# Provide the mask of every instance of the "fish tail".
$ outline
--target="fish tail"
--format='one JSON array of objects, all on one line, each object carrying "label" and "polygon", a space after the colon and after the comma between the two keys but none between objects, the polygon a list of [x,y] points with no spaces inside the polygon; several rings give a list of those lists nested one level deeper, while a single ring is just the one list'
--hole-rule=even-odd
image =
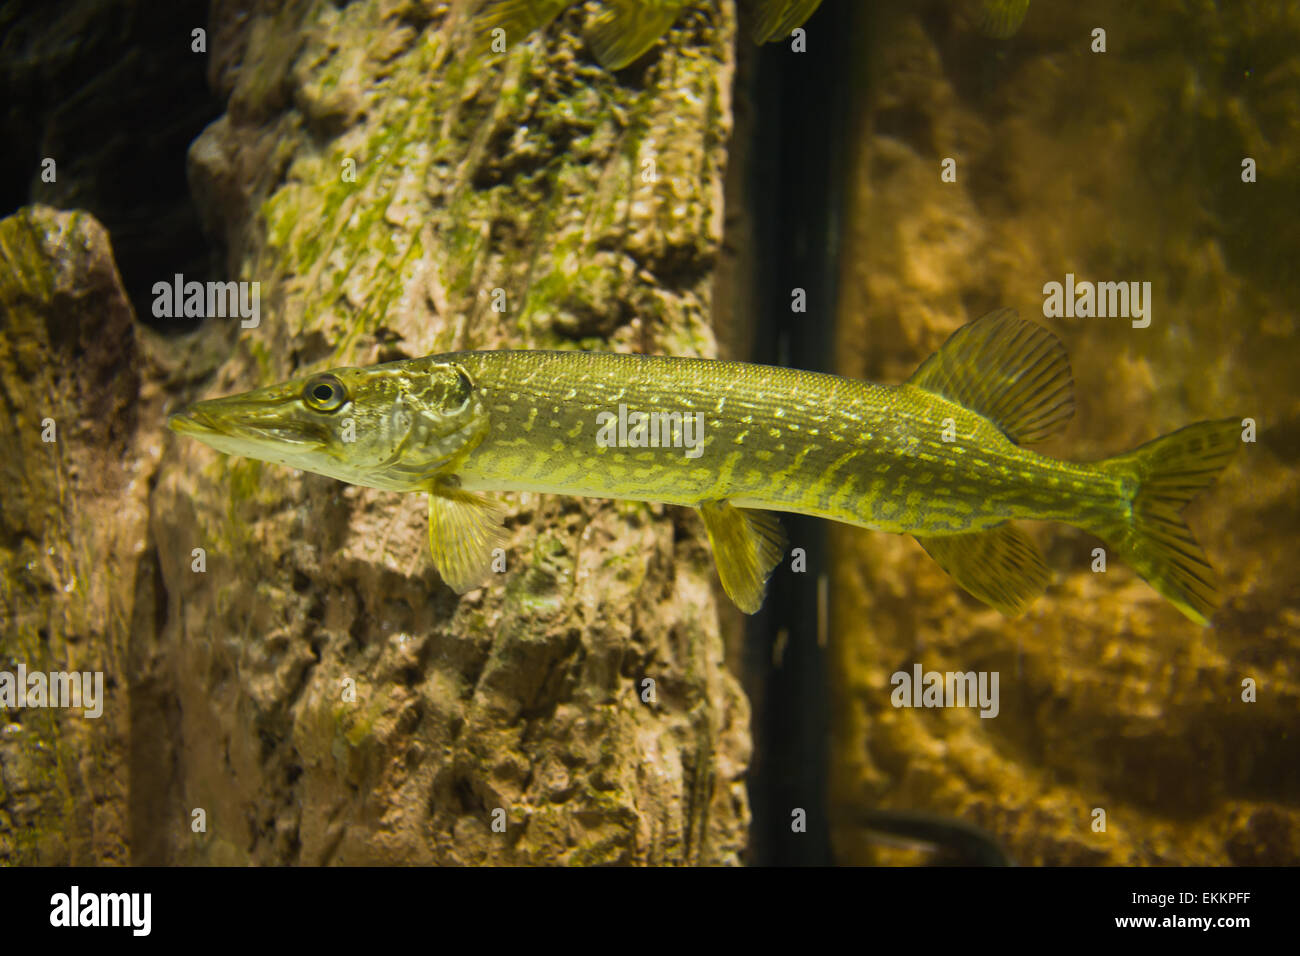
[{"label": "fish tail", "polygon": [[1239,418],[1194,423],[1100,464],[1103,469],[1122,478],[1127,489],[1121,514],[1098,522],[1093,530],[1162,595],[1175,604],[1184,615],[1205,626],[1219,604],[1214,572],[1181,515],[1189,501],[1213,482],[1241,445],[1241,424]]}]

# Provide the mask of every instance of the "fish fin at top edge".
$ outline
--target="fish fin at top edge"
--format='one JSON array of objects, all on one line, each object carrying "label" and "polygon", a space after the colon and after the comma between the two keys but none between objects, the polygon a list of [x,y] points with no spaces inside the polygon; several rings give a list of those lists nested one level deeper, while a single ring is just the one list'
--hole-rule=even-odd
[{"label": "fish fin at top edge", "polygon": [[786,37],[808,20],[820,5],[821,0],[760,0],[753,31],[754,42],[761,43],[776,41]]},{"label": "fish fin at top edge", "polygon": [[660,0],[654,3],[647,3],[642,0],[605,0],[604,8],[585,31],[587,41],[597,61],[605,68],[611,70],[621,69],[637,60],[651,48],[672,25],[685,5],[686,0]]},{"label": "fish fin at top edge", "polygon": [[1030,5],[1029,0],[967,0],[966,7],[971,8],[971,14],[976,26],[983,35],[996,39],[1007,39],[1017,32],[1025,19]]},{"label": "fish fin at top edge", "polygon": [[767,579],[784,553],[787,539],[777,516],[769,511],[738,508],[725,501],[703,502],[699,507],[713,551],[720,579],[727,594],[742,611],[748,614],[756,613],[763,603]]},{"label": "fish fin at top edge", "polygon": [[1052,332],[1034,323],[1019,319],[1013,309],[1000,309],[957,329],[937,352],[930,356],[908,380],[908,384],[930,391],[987,417],[1016,444],[1036,443],[1059,431],[1073,415],[1074,405],[1072,376],[1065,347]]},{"label": "fish fin at top edge", "polygon": [[475,38],[473,45],[473,54],[475,58],[490,52],[494,37],[492,32],[498,28],[504,31],[506,50],[523,41],[534,32],[545,27],[569,5],[573,0],[484,0],[472,22]]}]

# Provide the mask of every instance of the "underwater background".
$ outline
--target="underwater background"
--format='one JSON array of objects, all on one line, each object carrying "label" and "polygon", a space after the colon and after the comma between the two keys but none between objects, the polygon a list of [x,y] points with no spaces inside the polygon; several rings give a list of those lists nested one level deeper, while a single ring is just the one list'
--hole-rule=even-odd
[{"label": "underwater background", "polygon": [[[484,8],[430,0],[215,0],[210,4],[63,0],[0,6],[0,270],[0,488],[0,670],[103,672],[104,712],[0,705],[0,864],[436,863],[1242,865],[1300,863],[1299,349],[1300,3],[1196,0],[1025,4],[951,0],[824,0],[795,36],[751,42],[762,3],[686,2],[642,55],[615,70],[596,59],[592,27],[619,4],[565,3],[498,54],[483,50]],[[422,501],[216,453],[167,433],[165,416],[183,405],[339,364],[366,364],[465,348],[575,348],[734,358],[900,383],[959,326],[1004,306],[1061,337],[1073,368],[1077,414],[1041,451],[1080,461],[1113,455],[1197,420],[1240,416],[1244,447],[1186,517],[1219,576],[1222,605],[1209,628],[1195,626],[1116,558],[1098,569],[1095,538],[1058,522],[1027,526],[1053,574],[1047,594],[1010,621],[965,594],[912,539],[783,515],[807,566],[779,565],[762,612],[746,619],[722,596],[699,517],[667,506],[521,494],[506,496],[508,568],[499,583],[458,598],[430,569]],[[155,286],[175,277],[260,284],[261,320],[159,314]],[[896,707],[893,677],[924,671],[998,673],[999,709]],[[1149,282],[1146,320],[1049,314],[1047,284]],[[990,29],[989,9],[1019,8],[1024,22]]]}]

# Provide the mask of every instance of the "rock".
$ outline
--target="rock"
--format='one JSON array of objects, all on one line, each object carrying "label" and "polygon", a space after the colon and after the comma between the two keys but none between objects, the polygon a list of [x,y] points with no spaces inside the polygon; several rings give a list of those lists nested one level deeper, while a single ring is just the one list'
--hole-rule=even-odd
[{"label": "rock", "polygon": [[[4,636],[0,671],[99,673],[104,695],[101,717],[85,716],[86,708],[19,707],[8,709],[0,744],[0,863],[99,865],[130,862],[133,716],[132,686],[140,663],[132,634],[152,621],[156,567],[149,542],[148,495],[162,446],[161,395],[148,366],[104,228],[90,216],[37,205],[0,221],[0,392],[10,413],[0,417],[0,442],[10,452],[0,459],[0,483],[6,489],[0,515],[0,615]],[[154,731],[137,730],[139,740]]]},{"label": "rock", "polygon": [[[701,524],[663,508],[530,495],[509,496],[507,572],[490,586],[457,599],[430,567],[421,497],[377,492],[250,461],[227,459],[190,440],[169,442],[153,501],[153,524],[166,611],[153,647],[173,698],[173,792],[155,808],[162,839],[149,848],[148,862],[243,863],[736,863],[745,842],[749,811],[743,783],[750,748],[747,703],[722,659],[713,577]],[[586,346],[636,350],[666,338],[708,355],[712,260],[717,252],[734,21],[714,12],[683,46],[666,44],[635,79],[615,77],[586,60],[571,29],[581,11],[492,64],[466,64],[464,37],[446,11],[373,0],[326,9],[318,23],[294,19],[291,7],[238,22],[231,4],[216,4],[214,61],[232,84],[230,108],[191,149],[191,179],[216,233],[227,236],[231,273],[262,284],[263,322],[245,332],[228,321],[213,339],[234,344],[204,394],[227,393],[328,364],[358,364],[469,347],[550,347],[580,334]],[[638,157],[654,155],[658,180],[643,181]],[[206,811],[206,833],[191,832],[192,809]],[[206,549],[206,572],[192,571],[192,548]],[[632,327],[624,296],[631,298],[644,324]]]}]

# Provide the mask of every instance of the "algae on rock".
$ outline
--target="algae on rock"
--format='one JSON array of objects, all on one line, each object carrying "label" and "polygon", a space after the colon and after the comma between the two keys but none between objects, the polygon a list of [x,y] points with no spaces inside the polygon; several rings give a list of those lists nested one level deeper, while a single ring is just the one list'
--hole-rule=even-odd
[{"label": "algae on rock", "polygon": [[[161,339],[137,326],[116,277],[106,234],[87,216],[35,207],[0,222],[1,392],[6,401],[6,496],[0,504],[4,630],[0,666],[105,672],[104,717],[32,708],[5,713],[0,729],[0,863],[737,863],[747,836],[748,704],[724,664],[711,566],[699,523],[668,508],[520,495],[508,497],[506,571],[491,585],[457,598],[430,567],[421,497],[381,493],[216,453],[165,431],[165,414],[201,394],[222,394],[332,364],[360,364],[468,347],[663,349],[712,355],[711,282],[718,248],[735,22],[730,2],[685,17],[655,53],[616,77],[586,61],[577,38],[579,9],[500,58],[470,63],[474,4],[406,0],[217,2],[211,6],[209,79],[228,110],[192,144],[188,173],[195,201],[233,279],[259,283],[261,312],[255,328],[217,317],[189,336]],[[57,423],[57,443],[42,442],[43,420]]]},{"label": "algae on rock", "polygon": [[[169,607],[158,643],[178,704],[174,799],[159,809],[168,838],[152,862],[365,863],[736,862],[747,838],[748,705],[725,666],[702,529],[660,508],[527,495],[507,497],[507,572],[491,585],[457,599],[428,565],[422,500],[222,457],[191,441],[169,445],[153,502],[154,540]],[[719,239],[734,17],[729,3],[691,16],[651,59],[617,77],[586,61],[577,38],[578,11],[496,60],[469,63],[468,5],[370,2],[286,4],[240,21],[242,3],[214,5],[214,80],[231,108],[191,149],[191,178],[213,232],[226,238],[232,275],[261,282],[264,311],[258,328],[223,332],[231,352],[205,393],[227,393],[315,369],[477,347],[660,348],[665,340],[711,355],[710,286]],[[193,807],[206,809],[207,833],[190,832]],[[207,572],[191,571],[193,547],[206,548]],[[252,174],[253,159],[268,157],[274,171]]]},{"label": "algae on rock", "polygon": [[92,704],[101,714],[88,713],[96,684],[92,676],[78,707],[22,706],[0,709],[0,864],[119,864],[129,860],[129,793],[133,767],[128,687],[137,669],[130,638],[137,623],[150,617],[153,567],[148,541],[148,491],[161,446],[160,397],[141,370],[146,365],[104,228],[90,216],[36,206],[0,220],[0,395],[7,413],[0,416],[0,472],[0,670],[9,675],[58,672],[101,676],[102,695]]}]

